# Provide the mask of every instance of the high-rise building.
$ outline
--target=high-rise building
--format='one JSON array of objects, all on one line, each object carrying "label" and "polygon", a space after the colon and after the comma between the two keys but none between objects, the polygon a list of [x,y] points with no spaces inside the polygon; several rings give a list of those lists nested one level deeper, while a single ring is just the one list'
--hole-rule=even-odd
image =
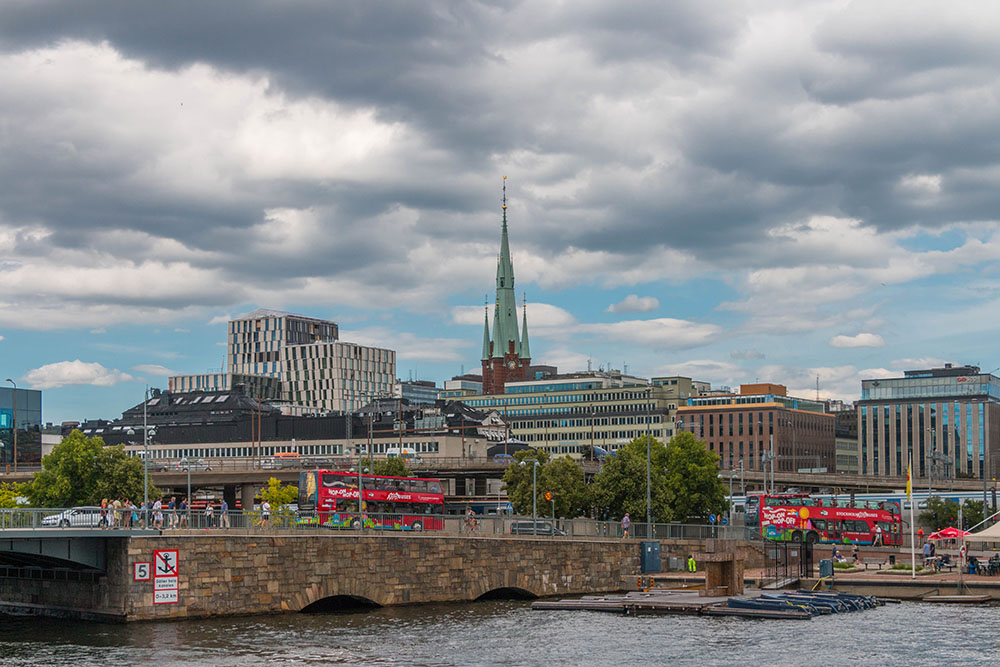
[{"label": "high-rise building", "polygon": [[38,463],[41,458],[41,391],[0,385],[0,465],[13,465],[14,457],[15,422],[17,435],[17,461],[19,465],[26,463]]},{"label": "high-rise building", "polygon": [[835,418],[826,412],[823,402],[787,396],[787,389],[781,384],[762,383],[741,385],[739,394],[715,394],[690,398],[677,410],[678,428],[691,432],[720,458],[720,468],[724,470],[738,469],[741,461],[746,470],[762,470],[765,456],[773,451],[775,471],[832,472],[835,466]]},{"label": "high-rise building", "polygon": [[1000,471],[1000,386],[1000,378],[990,373],[982,373],[977,366],[954,366],[947,364],[942,368],[907,370],[901,378],[883,378],[862,380],[862,399],[856,402],[859,436],[860,474],[876,476],[906,476],[908,461],[912,457],[914,476],[939,478],[948,477],[994,478]]},{"label": "high-rise building", "polygon": [[503,393],[506,382],[527,380],[527,370],[530,365],[531,358],[526,317],[526,304],[523,315],[522,330],[519,336],[513,266],[509,248],[505,186],[506,177],[504,177],[503,215],[500,253],[498,258],[492,339],[489,330],[488,308],[484,314],[484,328],[481,360],[482,366],[483,392],[488,394]]},{"label": "high-rise building", "polygon": [[172,392],[227,391],[242,385],[249,395],[276,402],[286,414],[302,414],[314,412],[354,412],[378,395],[388,396],[392,391],[396,371],[394,350],[338,341],[339,329],[335,322],[267,309],[259,309],[229,321],[226,372],[170,377],[169,385]]},{"label": "high-rise building", "polygon": [[266,309],[259,309],[228,322],[227,367],[229,372],[234,374],[263,375],[284,379],[280,358],[282,348],[287,345],[334,342],[338,339],[339,330],[337,324],[330,321]]}]

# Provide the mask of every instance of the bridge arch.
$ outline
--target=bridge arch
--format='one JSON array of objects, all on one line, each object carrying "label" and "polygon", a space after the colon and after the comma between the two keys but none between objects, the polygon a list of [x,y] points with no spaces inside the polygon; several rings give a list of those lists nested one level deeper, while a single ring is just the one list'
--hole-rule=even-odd
[{"label": "bridge arch", "polygon": [[522,588],[514,587],[503,587],[490,590],[478,596],[475,600],[478,601],[503,600],[523,600],[536,599],[538,596],[531,592]]},{"label": "bridge arch", "polygon": [[348,613],[369,611],[382,607],[377,603],[365,597],[351,595],[334,595],[319,599],[307,605],[299,611],[303,613]]}]

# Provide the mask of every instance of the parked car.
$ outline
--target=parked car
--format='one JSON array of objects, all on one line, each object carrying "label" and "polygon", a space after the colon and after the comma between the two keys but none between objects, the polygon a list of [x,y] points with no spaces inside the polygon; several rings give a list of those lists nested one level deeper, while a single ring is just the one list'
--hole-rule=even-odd
[{"label": "parked car", "polygon": [[146,469],[150,472],[164,472],[168,471],[169,467],[166,463],[150,461],[146,464]]},{"label": "parked car", "polygon": [[551,521],[539,520],[534,522],[530,520],[521,520],[512,522],[511,527],[510,534],[515,535],[536,535],[567,536],[566,532],[554,526]]},{"label": "parked car", "polygon": [[41,526],[77,527],[95,527],[99,526],[101,518],[100,516],[101,508],[96,506],[81,506],[69,509],[57,514],[47,516],[42,519]]},{"label": "parked car", "polygon": [[176,463],[174,467],[174,471],[182,471],[195,470],[210,471],[212,468],[202,459],[197,459],[193,460],[182,460]]}]

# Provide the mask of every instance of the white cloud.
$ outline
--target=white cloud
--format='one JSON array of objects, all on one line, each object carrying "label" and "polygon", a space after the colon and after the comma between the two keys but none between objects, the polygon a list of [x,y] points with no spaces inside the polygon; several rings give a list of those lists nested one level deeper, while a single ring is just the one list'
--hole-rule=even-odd
[{"label": "white cloud", "polygon": [[156,376],[165,377],[179,374],[175,371],[158,364],[144,364],[131,367],[132,370],[142,374]]},{"label": "white cloud", "polygon": [[709,343],[721,334],[723,328],[712,324],[705,324],[670,318],[658,318],[647,320],[628,320],[612,323],[586,324],[578,325],[575,330],[585,334],[593,334],[610,341],[637,344],[656,349],[675,349],[698,346]]},{"label": "white cloud", "polygon": [[[527,304],[527,314],[530,337],[538,329],[569,326],[575,324],[575,318],[567,311],[560,307],[549,304],[537,302],[532,302]],[[480,306],[455,306],[451,311],[453,323],[457,324],[482,326],[484,319],[484,308]],[[491,304],[486,310],[489,315],[490,326],[492,327],[493,308]],[[520,311],[518,319],[520,323]]]},{"label": "white cloud", "polygon": [[226,324],[234,318],[228,313],[214,316],[207,322],[207,325],[212,326],[220,324]]},{"label": "white cloud", "polygon": [[891,361],[889,365],[892,369],[907,370],[925,369],[934,368],[942,368],[947,361],[934,357],[920,357],[918,358],[902,358]]},{"label": "white cloud", "polygon": [[4,336],[0,335],[0,341],[4,340]]},{"label": "white cloud", "polygon": [[397,357],[397,372],[401,363],[407,361],[450,362],[463,361],[465,357],[465,350],[472,346],[471,340],[451,338],[420,338],[411,333],[398,331],[379,326],[340,332],[340,337],[342,341],[380,347],[395,350]]},{"label": "white cloud", "polygon": [[881,335],[870,333],[860,333],[854,336],[838,335],[830,339],[828,344],[832,347],[839,348],[872,348],[885,346],[885,342]]},{"label": "white cloud", "polygon": [[654,297],[640,297],[635,294],[630,294],[621,302],[609,305],[605,311],[615,313],[633,313],[650,312],[660,307],[659,300]]},{"label": "white cloud", "polygon": [[89,385],[103,387],[112,386],[120,382],[135,380],[132,376],[117,369],[108,369],[96,362],[83,362],[78,359],[73,361],[65,361],[47,364],[27,372],[22,379],[30,386],[35,389],[48,389],[57,388],[69,385]]},{"label": "white cloud", "polygon": [[754,360],[763,359],[767,356],[755,349],[740,350],[732,350],[729,355],[731,359],[738,360]]},{"label": "white cloud", "polygon": [[104,327],[100,327],[90,330],[90,334],[97,335],[101,335],[107,333],[107,329]]}]

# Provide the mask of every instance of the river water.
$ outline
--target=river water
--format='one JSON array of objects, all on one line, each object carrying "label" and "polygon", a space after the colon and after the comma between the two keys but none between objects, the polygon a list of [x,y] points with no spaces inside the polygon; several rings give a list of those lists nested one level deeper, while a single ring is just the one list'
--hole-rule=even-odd
[{"label": "river water", "polygon": [[491,601],[479,603],[386,608],[364,613],[249,617],[124,625],[120,626],[52,619],[0,616],[0,665],[144,666],[378,664],[437,665],[603,665],[648,663],[682,665],[816,665],[836,667],[853,664],[900,665],[1000,664],[1000,607],[963,607],[922,603],[904,603],[856,613],[818,617],[808,621],[780,621],[672,616],[629,617],[586,611],[532,612],[526,602]]}]

